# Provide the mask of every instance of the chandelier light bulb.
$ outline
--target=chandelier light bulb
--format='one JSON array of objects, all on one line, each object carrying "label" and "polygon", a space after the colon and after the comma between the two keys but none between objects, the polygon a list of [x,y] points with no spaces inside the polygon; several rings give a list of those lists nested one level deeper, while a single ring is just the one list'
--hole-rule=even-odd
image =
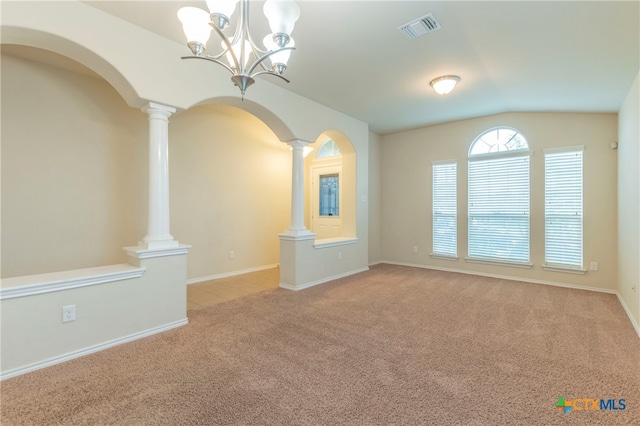
[{"label": "chandelier light bulb", "polygon": [[452,75],[445,76],[439,77],[430,82],[430,84],[437,93],[441,95],[445,95],[451,92],[459,81],[460,81],[460,77]]}]

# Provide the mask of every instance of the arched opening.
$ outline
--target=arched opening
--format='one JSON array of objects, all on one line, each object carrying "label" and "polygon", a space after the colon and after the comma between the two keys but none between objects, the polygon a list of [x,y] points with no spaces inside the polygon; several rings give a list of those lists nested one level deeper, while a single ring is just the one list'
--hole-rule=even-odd
[{"label": "arched opening", "polygon": [[291,198],[291,153],[287,144],[282,143],[264,122],[254,115],[237,107],[217,103],[197,106],[176,114],[170,119],[169,134],[172,234],[178,240],[188,242],[192,246],[189,253],[188,278],[196,280],[260,268],[275,267],[279,262],[279,241],[277,235],[289,226]]},{"label": "arched opening", "polygon": [[336,131],[327,131],[320,135],[315,142],[315,150],[306,157],[307,181],[307,226],[316,236],[316,240],[322,240],[340,238],[356,238],[356,154],[352,144],[343,133]]},{"label": "arched opening", "polygon": [[11,277],[118,264],[127,259],[121,247],[135,244],[145,232],[147,143],[147,118],[139,109],[129,107],[119,92],[101,76],[71,58],[38,48],[3,44],[2,49],[2,236],[2,277]]}]

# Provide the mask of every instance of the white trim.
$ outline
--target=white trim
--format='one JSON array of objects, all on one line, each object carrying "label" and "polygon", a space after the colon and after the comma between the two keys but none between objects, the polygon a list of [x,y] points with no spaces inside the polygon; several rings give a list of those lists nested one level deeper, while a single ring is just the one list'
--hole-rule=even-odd
[{"label": "white trim", "polygon": [[357,243],[360,240],[356,237],[338,237],[336,238],[330,238],[318,240],[314,243],[314,248],[318,249],[337,246],[353,244]]},{"label": "white trim", "polygon": [[458,256],[454,256],[439,254],[431,253],[430,256],[431,258],[435,259],[451,261],[458,261],[459,259],[459,257]]},{"label": "white trim", "polygon": [[181,244],[174,247],[159,248],[151,249],[143,248],[136,246],[123,248],[127,253],[127,255],[136,258],[140,259],[144,259],[167,256],[180,255],[188,254],[188,251],[191,247],[191,245]]},{"label": "white trim", "polygon": [[298,286],[281,283],[280,282],[279,287],[284,289],[296,291],[301,290],[317,285],[359,273],[368,271],[370,269],[367,267],[354,270],[341,274],[325,278]]},{"label": "white trim", "polygon": [[187,285],[199,283],[213,280],[235,276],[253,272],[261,271],[275,268],[279,267],[279,264],[270,264],[272,265],[267,265],[229,272],[201,277],[196,278],[188,279],[186,283]]},{"label": "white trim", "polygon": [[638,335],[639,338],[640,336],[640,326],[633,316],[630,309],[628,307],[619,292],[616,292],[617,297],[623,308],[625,312],[629,318],[635,330]]},{"label": "white trim", "polygon": [[504,151],[497,153],[490,153],[476,154],[468,157],[468,162],[475,162],[494,159],[510,158],[521,157],[533,157],[533,150],[527,149],[521,149],[519,150],[508,151]]},{"label": "white trim", "polygon": [[380,263],[386,263],[394,265],[436,270],[448,272],[461,273],[469,275],[483,276],[493,278],[537,284],[549,285],[553,286],[592,291],[611,294],[617,294],[617,290],[604,288],[584,286],[557,282],[519,277],[473,271],[463,270],[452,268],[447,268],[432,266],[399,262],[389,261],[383,261]]},{"label": "white trim", "polygon": [[544,270],[556,272],[567,273],[582,275],[586,274],[587,270],[582,269],[578,268],[573,268],[566,266],[556,266],[545,264],[543,264],[542,267]]},{"label": "white trim", "polygon": [[543,154],[554,153],[575,152],[584,152],[586,146],[582,145],[578,145],[576,146],[563,147],[555,148],[549,148],[543,149]]},{"label": "white trim", "polygon": [[77,288],[142,277],[146,269],[143,267],[137,267],[127,264],[120,264],[102,267],[90,268],[50,273],[9,278],[2,279],[2,288],[0,288],[0,300],[29,296]]},{"label": "white trim", "polygon": [[534,265],[530,263],[523,263],[504,261],[491,259],[471,258],[465,257],[465,261],[469,263],[488,264],[488,265],[501,266],[513,267],[527,269],[531,269]]},{"label": "white trim", "polygon": [[176,328],[188,324],[188,318],[183,319],[176,321],[157,327],[123,337],[115,339],[79,350],[75,351],[43,361],[31,364],[27,366],[14,369],[0,373],[0,381],[57,364],[107,349],[121,344],[126,343]]},{"label": "white trim", "polygon": [[286,234],[288,233],[279,234],[278,236],[280,240],[293,241],[314,240],[317,234],[309,232],[310,231],[306,230],[302,231],[301,230],[299,234]]},{"label": "white trim", "polygon": [[446,164],[455,164],[457,165],[458,160],[456,159],[451,159],[449,160],[434,160],[430,163],[433,165]]}]

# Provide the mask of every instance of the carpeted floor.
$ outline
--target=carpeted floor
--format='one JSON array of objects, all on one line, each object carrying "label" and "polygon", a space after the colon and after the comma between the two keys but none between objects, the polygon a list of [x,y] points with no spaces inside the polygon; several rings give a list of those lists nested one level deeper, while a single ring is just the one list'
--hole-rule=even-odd
[{"label": "carpeted floor", "polygon": [[[640,340],[614,295],[389,265],[378,265],[370,271],[298,292],[276,289],[190,312],[187,326],[1,382],[1,426],[15,425],[382,425],[469,425],[640,424]],[[554,406],[559,399],[625,399],[626,410],[570,411],[566,414]]]}]

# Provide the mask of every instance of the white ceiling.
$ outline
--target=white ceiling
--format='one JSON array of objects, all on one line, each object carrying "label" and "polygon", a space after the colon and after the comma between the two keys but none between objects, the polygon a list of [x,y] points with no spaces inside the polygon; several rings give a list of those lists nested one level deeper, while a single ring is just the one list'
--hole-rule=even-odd
[{"label": "white ceiling", "polygon": [[[257,85],[266,79],[287,89],[368,123],[372,131],[384,134],[445,122],[509,111],[617,112],[640,68],[640,1],[439,1],[319,1],[299,0],[301,15],[293,33],[297,50],[293,53],[285,76],[291,80],[289,84],[268,76],[258,77]],[[176,13],[181,6],[192,5],[207,9],[203,1],[116,1],[86,2],[97,8],[185,45],[185,54],[189,54]],[[413,40],[406,40],[397,27],[431,12],[442,25],[441,29]],[[457,74],[462,80],[451,95],[439,96],[429,86],[430,80],[444,74]],[[261,12],[262,2],[254,1],[252,7],[252,25],[259,40],[267,32],[266,20]]]}]

